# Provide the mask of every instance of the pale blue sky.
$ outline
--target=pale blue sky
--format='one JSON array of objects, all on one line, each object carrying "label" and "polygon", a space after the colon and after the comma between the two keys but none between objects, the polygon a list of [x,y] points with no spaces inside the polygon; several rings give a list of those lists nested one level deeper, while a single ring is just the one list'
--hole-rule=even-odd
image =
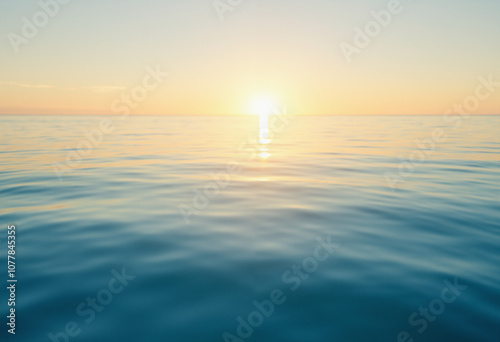
[{"label": "pale blue sky", "polygon": [[[385,9],[389,1],[291,0],[246,0],[232,12],[227,12],[225,21],[220,20],[210,0],[163,1],[155,0],[134,1],[128,0],[72,0],[68,5],[62,5],[59,13],[26,45],[22,45],[18,54],[14,52],[7,38],[9,32],[20,33],[23,15],[29,18],[40,9],[37,0],[5,0],[0,3],[0,32],[3,37],[0,44],[0,113],[19,112],[48,113],[52,111],[72,112],[107,113],[110,102],[120,94],[119,89],[133,87],[141,78],[147,66],[159,64],[172,73],[168,80],[138,108],[137,114],[239,114],[245,111],[246,102],[255,94],[270,94],[299,114],[393,114],[440,113],[452,104],[473,92],[478,76],[493,74],[500,80],[500,2],[493,0],[459,1],[401,1],[404,9],[370,44],[348,64],[339,47],[342,42],[352,43],[355,26],[363,27],[371,19],[370,11]],[[482,106],[478,113],[498,113],[500,93]],[[88,89],[95,87],[116,87],[116,91],[94,93]],[[28,85],[46,85],[52,88],[33,88]]]}]

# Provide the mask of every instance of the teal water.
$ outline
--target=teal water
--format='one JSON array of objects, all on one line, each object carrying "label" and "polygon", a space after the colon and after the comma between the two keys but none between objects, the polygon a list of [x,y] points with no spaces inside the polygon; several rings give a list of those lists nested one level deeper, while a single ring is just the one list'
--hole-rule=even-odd
[{"label": "teal water", "polygon": [[[263,133],[257,117],[113,117],[114,132],[104,134],[101,144],[91,145],[83,132],[99,128],[100,116],[0,116],[0,226],[0,265],[4,265],[0,303],[2,341],[121,341],[150,342],[285,341],[289,342],[372,341],[500,341],[500,116],[478,116],[454,120],[423,116],[290,117]],[[16,224],[17,252],[16,337],[7,334],[7,224]],[[82,160],[70,159],[71,167],[58,176],[53,165],[69,167],[66,160],[80,143]],[[429,140],[436,129],[447,137],[438,141]]]}]

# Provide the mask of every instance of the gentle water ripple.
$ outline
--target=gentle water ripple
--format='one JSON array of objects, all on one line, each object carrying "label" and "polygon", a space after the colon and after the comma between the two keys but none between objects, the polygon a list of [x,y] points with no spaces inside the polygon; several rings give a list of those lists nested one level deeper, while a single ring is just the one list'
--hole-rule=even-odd
[{"label": "gentle water ripple", "polygon": [[[440,117],[323,117],[293,118],[290,125],[267,144],[254,144],[260,151],[237,151],[249,139],[258,140],[258,119],[251,117],[130,117],[125,121],[115,120],[115,133],[104,136],[104,141],[59,181],[52,169],[53,162],[64,163],[69,152],[84,138],[80,130],[97,128],[100,118],[91,116],[57,117],[3,116],[0,158],[0,221],[4,228],[11,222],[18,225],[18,341],[50,341],[48,334],[62,332],[68,320],[77,322],[82,332],[69,341],[220,342],[225,331],[236,334],[238,316],[246,318],[255,308],[251,302],[267,300],[274,289],[282,289],[287,300],[244,341],[328,342],[333,341],[396,341],[400,331],[408,331],[415,341],[500,341],[500,253],[500,116],[473,116],[457,130],[446,125]],[[420,334],[408,322],[410,315],[440,296],[446,280],[456,279],[469,287]],[[76,312],[78,305],[107,287],[114,270],[121,271],[124,266],[135,277],[88,325]],[[436,127],[445,130],[449,137],[393,190],[384,178],[387,172],[397,173],[402,160],[417,149],[416,141],[429,138]],[[224,173],[229,162],[237,162],[242,168],[187,225],[179,211],[179,204],[192,205],[195,192],[213,181],[212,174]],[[282,276],[288,269],[313,256],[319,239],[329,236],[341,246],[292,292],[293,283],[283,283]],[[0,307],[2,318],[8,314],[5,303]],[[7,302],[5,290],[1,292],[0,303]],[[6,249],[5,228],[0,247]]]}]

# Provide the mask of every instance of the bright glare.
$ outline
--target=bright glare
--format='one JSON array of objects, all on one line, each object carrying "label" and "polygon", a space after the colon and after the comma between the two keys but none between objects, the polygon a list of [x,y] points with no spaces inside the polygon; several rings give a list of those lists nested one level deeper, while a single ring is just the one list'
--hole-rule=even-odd
[{"label": "bright glare", "polygon": [[258,97],[260,98],[256,98],[253,102],[252,109],[252,114],[257,115],[262,117],[272,115],[276,107],[276,103],[275,102],[272,98],[268,97]]}]

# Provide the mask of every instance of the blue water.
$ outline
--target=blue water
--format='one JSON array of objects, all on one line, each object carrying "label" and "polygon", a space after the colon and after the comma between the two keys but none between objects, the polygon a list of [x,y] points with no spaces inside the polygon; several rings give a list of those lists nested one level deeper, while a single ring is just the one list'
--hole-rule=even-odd
[{"label": "blue water", "polygon": [[[51,341],[49,333],[58,341],[210,342],[225,341],[350,342],[406,340],[405,332],[415,341],[500,341],[500,116],[475,116],[447,122],[440,116],[289,117],[275,129],[263,133],[257,117],[111,117],[115,131],[103,134],[102,142],[91,146],[83,132],[99,128],[100,116],[0,116],[0,204],[2,285],[0,304],[2,341]],[[17,249],[16,336],[7,333],[7,224],[16,224]],[[71,167],[58,176],[53,165],[66,166],[66,157],[80,145],[88,148],[81,160],[69,159]],[[429,143],[435,129],[447,136],[436,144]],[[263,303],[265,315],[257,311],[254,301]],[[329,248],[322,247],[318,239],[332,242]],[[125,272],[127,278],[117,280],[116,272]],[[193,210],[184,218],[179,208]],[[85,301],[98,297],[95,307]],[[235,170],[228,179],[228,165]],[[409,156],[419,157],[408,165]],[[220,174],[217,184],[211,174]]]}]

